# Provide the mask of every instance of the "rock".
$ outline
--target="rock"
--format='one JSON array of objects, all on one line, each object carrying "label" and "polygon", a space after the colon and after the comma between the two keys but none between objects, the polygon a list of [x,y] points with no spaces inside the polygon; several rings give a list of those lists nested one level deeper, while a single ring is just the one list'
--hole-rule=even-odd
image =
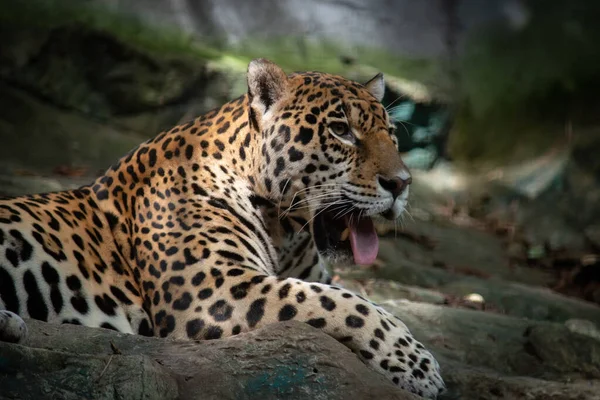
[{"label": "rock", "polygon": [[[369,369],[349,350],[334,339],[303,323],[293,322],[272,325],[244,334],[220,340],[188,342],[123,334],[108,330],[70,325],[55,325],[27,319],[30,336],[25,346],[0,341],[0,400],[10,399],[35,400],[52,396],[63,399],[216,399],[347,399],[350,392],[355,399],[419,399],[414,395],[398,389],[378,374]],[[539,322],[496,314],[402,301],[387,302],[384,306],[403,320],[419,340],[432,350],[441,365],[443,375],[449,389],[439,400],[476,398],[484,400],[516,398],[597,400],[600,387],[600,340],[569,331],[563,324]]]},{"label": "rock", "polygon": [[560,185],[570,154],[568,150],[553,150],[544,155],[525,162],[503,168],[500,180],[505,186],[529,199],[534,199]]},{"label": "rock", "polygon": [[586,237],[596,248],[600,248],[600,225],[593,225],[586,228],[585,233]]},{"label": "rock", "polygon": [[391,300],[404,299],[412,301],[434,304],[444,304],[446,300],[446,296],[438,291],[426,289],[414,286],[404,285],[393,281],[387,280],[370,279],[359,281],[350,279],[348,280],[342,280],[335,283],[355,292],[363,294],[373,302],[380,303]]},{"label": "rock", "polygon": [[60,183],[54,179],[34,176],[28,177],[1,174],[0,177],[0,196],[17,196],[25,194],[36,193],[50,192],[62,190],[64,189]]},{"label": "rock", "polygon": [[440,290],[447,294],[462,295],[472,292],[480,293],[486,299],[486,303],[492,305],[501,312],[511,315],[528,318],[540,321],[546,321],[563,322],[573,317],[594,320],[600,320],[600,308],[591,303],[559,294],[548,289],[499,280],[484,280],[473,278],[465,278],[443,286]]},{"label": "rock", "polygon": [[75,189],[92,182],[97,177],[93,176],[82,176],[74,177],[53,175],[51,176],[40,176],[34,175],[31,171],[19,170],[13,167],[0,168],[0,196],[19,196],[27,194],[42,193],[65,190]]},{"label": "rock", "polygon": [[[334,339],[307,325],[297,322],[276,324],[230,338],[210,341],[188,342],[121,334],[108,330],[69,325],[55,325],[27,319],[30,335],[26,346],[0,342],[0,399],[41,399],[51,395],[66,399],[92,398],[97,399],[195,399],[200,397],[204,399],[347,399],[350,392],[355,399],[418,399],[413,395],[398,389],[360,362],[356,356]],[[503,315],[402,301],[387,302],[384,306],[401,318],[436,356],[449,389],[440,399],[498,399],[505,398],[562,399],[596,399],[600,383],[600,341],[571,331],[562,324],[537,322]]]},{"label": "rock", "polygon": [[549,381],[537,378],[518,376],[502,376],[493,371],[466,367],[457,363],[448,363],[446,379],[461,389],[459,390],[452,387],[440,397],[440,400],[474,399],[485,400],[516,399],[541,400],[599,400],[600,382],[583,379],[572,381]]},{"label": "rock", "polygon": [[545,196],[529,203],[522,203],[518,209],[516,221],[523,231],[524,238],[533,246],[538,248],[546,246],[551,250],[556,251],[567,249],[574,251],[583,251],[586,247],[586,239],[582,230],[577,228],[564,213],[560,212],[552,196],[548,197]]},{"label": "rock", "polygon": [[334,339],[305,324],[297,322],[277,324],[227,339],[196,342],[184,342],[122,334],[107,330],[70,325],[53,325],[27,319],[31,336],[26,346],[0,342],[0,399],[36,399],[51,397],[65,399],[91,398],[96,399],[242,399],[346,399],[351,392],[353,398],[415,400],[419,397],[399,389],[365,366],[354,354]]},{"label": "rock", "polygon": [[570,319],[565,322],[565,325],[570,331],[591,337],[600,340],[600,331],[596,325],[592,321],[579,319]]},{"label": "rock", "polygon": [[5,39],[0,44],[0,141],[9,142],[11,146],[0,146],[0,160],[20,166],[47,171],[61,164],[88,167],[94,170],[107,168],[141,142],[176,124],[186,122],[227,101],[243,92],[231,93],[239,90],[239,79],[244,77],[245,66],[234,75],[229,73],[230,64],[224,66],[193,54],[166,49],[161,52],[143,48],[133,39],[129,42],[119,39],[120,33],[62,21],[55,26],[43,27],[14,24],[3,24],[0,31]]},{"label": "rock", "polygon": [[[441,304],[440,298],[448,295],[462,298],[472,293],[477,293],[485,299],[486,307],[508,315],[542,321],[564,322],[573,318],[585,319],[593,321],[600,321],[600,308],[595,304],[560,294],[546,288],[517,283],[505,279],[473,276],[461,274],[460,270],[455,272],[407,260],[403,260],[396,265],[388,264],[377,270],[356,270],[346,269],[337,271],[346,285],[356,291],[361,286],[349,282],[356,280],[366,287],[368,295],[381,302],[390,299],[399,299],[403,298],[435,304]],[[385,290],[372,290],[373,286],[368,283],[374,278],[376,282],[390,280],[402,284],[398,285],[381,284],[375,287],[383,287]],[[420,286],[430,289],[409,289]]]},{"label": "rock", "polygon": [[42,172],[46,175],[60,165],[81,166],[87,167],[92,174],[100,170],[104,170],[145,139],[133,132],[114,128],[108,124],[87,118],[76,112],[57,108],[23,91],[0,82],[0,111],[0,130],[0,140],[10,144],[10,146],[0,146],[0,159],[2,163],[16,169],[22,169],[28,172]]},{"label": "rock", "polygon": [[206,83],[212,78],[203,66],[202,60],[176,59],[168,55],[146,53],[129,44],[121,42],[109,33],[69,25],[50,29],[15,29],[8,32],[13,40],[2,43],[3,50],[10,54],[17,54],[11,47],[19,47],[21,43],[42,42],[42,46],[28,46],[29,54],[19,56],[19,60],[6,60],[0,74],[4,80],[33,92],[60,107],[76,110],[96,118],[133,114],[139,112],[156,110],[166,105],[183,102],[204,91]]},{"label": "rock", "polygon": [[67,400],[86,399],[128,399],[167,400],[179,398],[177,381],[158,363],[143,355],[120,356],[104,355],[95,355],[38,349],[0,343],[0,358],[3,362],[0,371],[0,383],[2,387],[0,399],[31,399],[58,398]]},{"label": "rock", "polygon": [[[573,221],[573,225],[580,227],[583,231],[600,218],[600,181],[598,178],[600,175],[600,164],[598,161],[597,152],[600,145],[600,131],[594,129],[582,136],[581,140],[573,149],[571,158],[567,166],[564,186],[565,190],[561,197],[561,210]],[[588,235],[595,230],[591,227]]]},{"label": "rock", "polygon": [[[562,324],[535,321],[503,315],[478,311],[400,301],[393,304],[384,302],[383,306],[403,321],[423,344],[431,350],[440,363],[442,375],[451,390],[462,392],[471,390],[461,385],[461,378],[452,373],[457,364],[488,374],[493,373],[496,377],[507,376],[535,377],[550,381],[562,381],[567,378],[572,380],[585,379],[600,381],[600,341],[572,332]],[[483,394],[481,398],[492,398]]]},{"label": "rock", "polygon": [[471,303],[480,304],[482,305],[485,304],[485,300],[484,297],[477,293],[471,293],[463,297],[463,300]]},{"label": "rock", "polygon": [[528,250],[524,243],[520,242],[510,242],[507,247],[506,252],[509,258],[512,259],[521,260],[525,258],[528,254]]},{"label": "rock", "polygon": [[546,365],[549,370],[563,374],[563,379],[571,376],[594,379],[600,379],[600,341],[581,334],[575,333],[563,326],[556,324],[534,325],[526,329],[524,336],[527,340],[525,344],[525,350]]}]

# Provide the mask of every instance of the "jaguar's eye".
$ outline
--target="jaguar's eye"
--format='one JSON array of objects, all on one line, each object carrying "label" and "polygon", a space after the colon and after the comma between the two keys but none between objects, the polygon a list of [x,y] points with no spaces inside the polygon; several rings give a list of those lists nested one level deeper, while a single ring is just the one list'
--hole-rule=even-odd
[{"label": "jaguar's eye", "polygon": [[349,141],[354,143],[355,139],[354,135],[351,130],[347,123],[341,122],[336,121],[329,124],[329,128],[330,132],[341,139]]}]

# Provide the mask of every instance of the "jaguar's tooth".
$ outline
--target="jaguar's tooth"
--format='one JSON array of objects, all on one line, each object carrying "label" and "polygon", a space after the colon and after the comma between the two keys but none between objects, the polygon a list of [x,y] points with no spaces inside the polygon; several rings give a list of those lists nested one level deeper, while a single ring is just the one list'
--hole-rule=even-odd
[{"label": "jaguar's tooth", "polygon": [[349,236],[350,230],[351,229],[347,228],[342,231],[340,238],[341,241],[345,241],[347,240]]}]

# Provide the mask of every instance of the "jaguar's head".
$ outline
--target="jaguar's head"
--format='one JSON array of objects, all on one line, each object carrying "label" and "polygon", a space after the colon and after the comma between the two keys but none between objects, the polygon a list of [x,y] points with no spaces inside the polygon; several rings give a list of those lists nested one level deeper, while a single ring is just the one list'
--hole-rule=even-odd
[{"label": "jaguar's head", "polygon": [[261,191],[280,206],[280,213],[292,213],[301,225],[306,220],[304,229],[310,229],[321,254],[335,257],[336,261],[352,261],[357,264],[370,264],[376,259],[379,245],[372,218],[382,217],[393,220],[399,217],[407,205],[411,176],[397,151],[397,142],[389,116],[381,102],[384,92],[384,78],[380,73],[364,85],[328,74],[310,72],[287,75],[277,65],[265,60],[254,60],[249,64],[248,77],[251,127],[256,130],[261,142],[259,174]]}]

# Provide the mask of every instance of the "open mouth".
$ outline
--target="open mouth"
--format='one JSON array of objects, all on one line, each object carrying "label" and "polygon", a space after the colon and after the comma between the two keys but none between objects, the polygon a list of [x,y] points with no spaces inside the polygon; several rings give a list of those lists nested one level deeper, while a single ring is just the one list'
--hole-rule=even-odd
[{"label": "open mouth", "polygon": [[371,217],[359,217],[358,214],[352,214],[339,218],[335,218],[339,213],[326,211],[321,213],[314,219],[314,237],[317,247],[321,253],[326,255],[332,253],[338,258],[352,258],[357,265],[368,265],[375,262],[379,248],[379,240]]}]

